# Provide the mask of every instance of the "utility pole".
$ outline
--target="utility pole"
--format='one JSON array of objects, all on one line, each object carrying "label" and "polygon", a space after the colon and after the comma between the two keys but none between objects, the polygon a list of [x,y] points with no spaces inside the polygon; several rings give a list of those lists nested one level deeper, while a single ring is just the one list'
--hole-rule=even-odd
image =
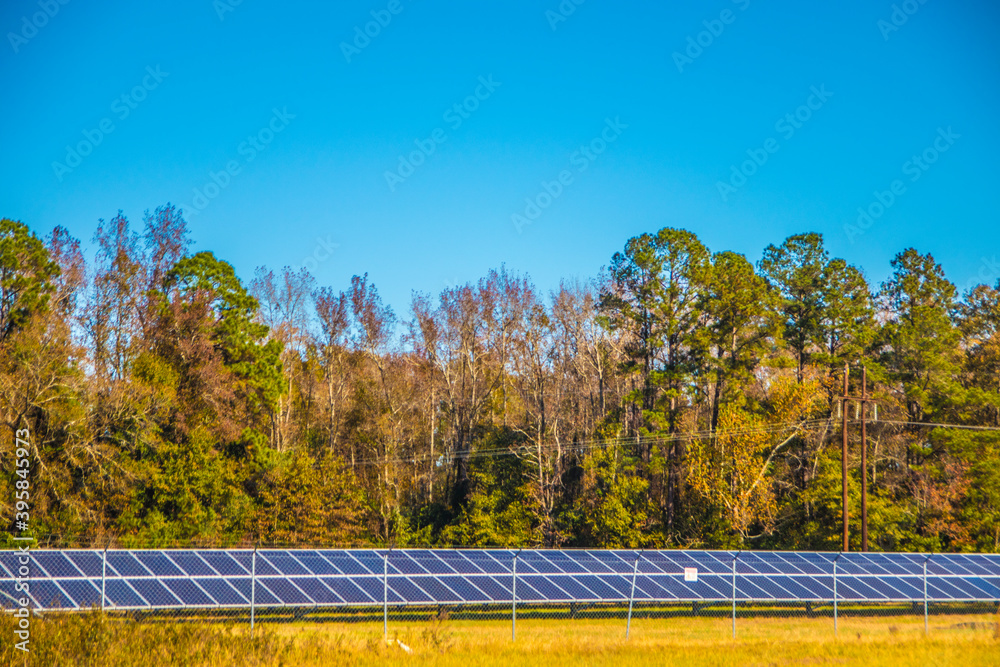
[{"label": "utility pole", "polygon": [[849,365],[845,363],[844,376],[844,392],[842,398],[842,519],[842,552],[849,552],[849,521],[848,498],[848,436],[847,425],[848,421],[847,410],[847,405],[849,386]]},{"label": "utility pole", "polygon": [[861,494],[862,516],[862,552],[868,552],[868,525],[867,502],[867,443],[866,420],[866,411],[868,395],[867,392],[867,379],[866,366],[862,366],[862,373],[861,419],[861,438],[862,442],[861,459]]},{"label": "utility pole", "polygon": [[862,531],[861,548],[863,552],[868,551],[867,475],[867,403],[873,403],[876,407],[876,421],[877,419],[877,405],[870,397],[867,391],[867,369],[862,365],[862,387],[860,396],[849,396],[849,366],[845,364],[844,375],[844,392],[841,397],[842,417],[842,473],[843,515],[843,534],[842,551],[847,552],[849,548],[848,473],[848,421],[847,410],[849,401],[855,401],[856,413],[855,418],[861,421],[861,527]]}]

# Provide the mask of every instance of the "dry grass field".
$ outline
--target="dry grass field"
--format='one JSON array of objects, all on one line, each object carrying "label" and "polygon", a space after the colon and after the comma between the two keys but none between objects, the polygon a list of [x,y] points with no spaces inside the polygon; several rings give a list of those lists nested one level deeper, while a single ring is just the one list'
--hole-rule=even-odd
[{"label": "dry grass field", "polygon": [[627,642],[621,618],[522,618],[517,623],[517,641],[512,643],[510,620],[391,620],[389,643],[383,639],[381,622],[352,622],[274,621],[261,624],[251,639],[245,623],[135,621],[107,618],[96,612],[34,619],[30,655],[13,649],[13,626],[9,617],[0,617],[0,632],[6,635],[0,655],[4,665],[112,665],[149,667],[153,665],[433,665],[461,667],[581,664],[599,666],[682,665],[686,667],[737,665],[862,665],[872,667],[903,665],[960,665],[964,667],[1000,664],[1000,627],[996,614],[931,616],[930,637],[924,637],[923,617],[912,615],[840,618],[838,638],[834,638],[832,618],[738,617],[736,641],[731,638],[731,620],[725,616],[635,618]]}]

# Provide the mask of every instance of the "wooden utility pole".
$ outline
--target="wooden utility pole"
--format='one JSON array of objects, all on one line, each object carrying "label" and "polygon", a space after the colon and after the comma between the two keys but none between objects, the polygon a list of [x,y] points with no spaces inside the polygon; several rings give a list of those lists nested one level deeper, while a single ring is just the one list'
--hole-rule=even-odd
[{"label": "wooden utility pole", "polygon": [[868,551],[867,477],[867,404],[873,402],[869,397],[867,390],[867,368],[862,365],[862,387],[860,396],[849,396],[849,366],[845,364],[844,387],[844,392],[841,397],[843,414],[842,433],[843,438],[842,451],[843,534],[842,551],[847,552],[849,548],[848,474],[848,423],[847,410],[849,401],[856,401],[856,419],[860,418],[861,428],[861,551]]},{"label": "wooden utility pole", "polygon": [[866,411],[868,395],[867,392],[867,380],[866,367],[862,366],[862,373],[861,419],[861,438],[862,442],[861,459],[861,494],[862,516],[862,552],[868,552],[868,525],[867,502],[867,443],[866,420]]},{"label": "wooden utility pole", "polygon": [[842,527],[843,531],[842,544],[842,552],[849,552],[849,520],[848,497],[848,456],[847,405],[849,386],[849,366],[845,363],[844,380],[844,391],[842,399],[842,493]]}]

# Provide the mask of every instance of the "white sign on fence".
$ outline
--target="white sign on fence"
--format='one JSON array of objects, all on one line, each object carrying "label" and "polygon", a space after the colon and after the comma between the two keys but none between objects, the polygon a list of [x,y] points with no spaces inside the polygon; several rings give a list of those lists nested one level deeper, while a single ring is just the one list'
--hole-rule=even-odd
[{"label": "white sign on fence", "polygon": [[689,582],[697,582],[698,576],[698,572],[697,568],[689,568],[685,567],[684,570],[684,581]]}]

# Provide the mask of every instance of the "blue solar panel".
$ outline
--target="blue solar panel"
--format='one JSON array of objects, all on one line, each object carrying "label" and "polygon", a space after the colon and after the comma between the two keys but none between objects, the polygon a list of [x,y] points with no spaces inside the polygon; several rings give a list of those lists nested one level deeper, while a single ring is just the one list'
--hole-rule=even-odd
[{"label": "blue solar panel", "polygon": [[30,590],[31,596],[39,607],[49,609],[71,609],[76,606],[73,602],[54,581],[44,580],[40,581],[34,580],[30,582]]},{"label": "blue solar panel", "polygon": [[245,606],[249,603],[249,599],[245,598],[224,579],[215,579],[203,578],[197,580],[198,585],[218,604],[224,606]]},{"label": "blue solar panel", "polygon": [[728,599],[731,595],[731,591],[732,583],[731,576],[707,575],[703,575],[699,574],[697,582],[683,582],[685,586],[692,590],[695,598],[716,599]]},{"label": "blue solar panel", "polygon": [[777,575],[768,577],[764,580],[768,585],[772,584],[786,591],[790,598],[807,600],[827,598],[833,591],[826,591],[819,585],[811,589],[805,585],[806,579],[797,577]]},{"label": "blue solar panel", "polygon": [[389,565],[401,573],[409,575],[418,574],[426,574],[429,572],[422,565],[405,553],[401,552],[394,552],[389,554]]},{"label": "blue solar panel", "polygon": [[189,576],[212,576],[218,574],[196,552],[190,551],[173,551],[165,553],[174,562]]},{"label": "blue solar panel", "polygon": [[162,583],[187,606],[208,606],[216,604],[192,579],[167,578],[162,580]]},{"label": "blue solar panel", "polygon": [[789,565],[787,568],[782,568],[783,572],[790,574],[797,574],[799,573],[817,575],[831,573],[833,564],[826,559],[816,556],[804,554],[782,553],[778,557]]},{"label": "blue solar panel", "polygon": [[[321,554],[342,573],[349,575],[356,575],[373,574],[346,551],[322,551]],[[380,558],[378,573],[382,573],[381,562]]]},{"label": "blue solar panel", "polygon": [[311,573],[306,568],[286,551],[262,551],[257,553],[258,566],[262,559],[274,566],[278,573],[284,575],[306,575]]},{"label": "blue solar panel", "polygon": [[441,578],[440,581],[450,589],[462,599],[471,602],[485,602],[492,599],[480,589],[474,585],[467,578],[455,576]]},{"label": "blue solar panel", "polygon": [[626,563],[617,557],[612,558],[607,554],[601,554],[602,557],[586,552],[577,552],[570,554],[575,562],[579,563],[584,568],[588,571],[599,574],[612,573],[631,572],[632,568],[630,563]]},{"label": "blue solar panel", "polygon": [[[388,603],[417,605],[510,602],[513,579],[511,568],[516,553],[518,599],[523,602],[625,601],[633,594],[633,572],[636,567],[635,598],[641,600],[724,601],[733,597],[733,561],[736,557],[736,598],[742,601],[828,601],[833,599],[833,572],[836,564],[838,600],[852,601],[918,601],[924,599],[924,568],[927,564],[926,592],[929,600],[996,601],[1000,598],[1000,556],[981,554],[923,554],[647,551],[429,550],[294,550],[268,549],[257,552],[257,589],[255,603],[262,606],[382,604],[384,553],[389,555]],[[108,550],[107,555],[107,604],[115,608],[245,606],[250,602],[251,550],[189,550]],[[34,550],[31,555],[31,603],[40,608],[86,608],[99,605],[103,552],[82,550]],[[18,572],[18,551],[0,551],[0,605],[8,609],[15,605],[12,574]],[[696,568],[696,581],[686,581],[685,568]]]},{"label": "blue solar panel", "polygon": [[172,607],[185,604],[175,596],[159,581],[155,579],[134,579],[129,581],[133,588],[147,601],[150,606],[161,607]]},{"label": "blue solar panel", "polygon": [[966,581],[977,588],[982,592],[976,597],[982,598],[984,593],[987,599],[992,598],[1000,601],[1000,579],[987,580],[979,577],[972,577]]},{"label": "blue solar panel", "polygon": [[986,575],[1000,576],[1000,558],[991,558],[987,556],[978,554],[964,554],[962,557],[982,568],[982,573]]},{"label": "blue solar panel", "polygon": [[509,577],[500,579],[482,575],[480,576],[470,576],[466,579],[484,593],[488,600],[507,601],[511,599],[511,581]]},{"label": "blue solar panel", "polygon": [[102,574],[102,556],[99,552],[87,551],[66,551],[66,555],[87,577],[100,577]]},{"label": "blue solar panel", "polygon": [[665,600],[676,599],[677,596],[660,586],[651,578],[643,575],[638,575],[635,580],[636,588],[636,598],[646,597],[650,599]]},{"label": "blue solar panel", "polygon": [[[541,575],[528,575],[523,578],[523,582],[527,584],[538,593],[541,600],[559,601],[573,600],[574,598],[557,586],[549,579]],[[522,579],[519,576],[518,583],[519,597],[521,588]]]},{"label": "blue solar panel", "polygon": [[626,590],[625,594],[613,587],[608,585],[605,581],[598,577],[593,575],[585,575],[574,578],[595,594],[599,599],[627,599],[628,594]]},{"label": "blue solar panel", "polygon": [[[224,576],[239,575],[243,575],[250,574],[252,566],[252,552],[241,552],[232,554],[222,551],[208,551],[199,553],[200,557],[215,571]],[[258,571],[258,574],[273,574],[269,572]]]},{"label": "blue solar panel", "polygon": [[108,579],[105,583],[105,593],[108,605],[120,607],[144,607],[148,606],[147,602],[139,596],[136,592],[125,580],[119,579]]},{"label": "blue solar panel", "polygon": [[139,561],[156,576],[183,576],[185,573],[172,561],[162,552],[144,551],[140,551],[135,554]]},{"label": "blue solar panel", "polygon": [[15,582],[9,579],[7,580],[0,580],[0,604],[5,608],[13,608],[19,605],[18,601],[26,594],[14,590]]},{"label": "blue solar panel", "polygon": [[377,601],[381,601],[382,597],[381,592],[377,599],[370,596],[363,590],[350,580],[343,578],[337,578],[329,577],[322,579],[323,583],[333,591],[348,604],[366,604]]},{"label": "blue solar panel", "polygon": [[112,571],[118,575],[126,577],[139,576],[150,576],[151,574],[136,558],[132,553],[126,552],[109,552],[107,555],[107,564],[110,572]]},{"label": "blue solar panel", "polygon": [[63,553],[59,552],[35,551],[32,555],[34,561],[46,572],[49,577],[57,578],[62,577],[82,577],[83,575],[79,570]]},{"label": "blue solar panel", "polygon": [[321,575],[335,575],[340,574],[338,569],[318,552],[308,552],[302,552],[297,554],[297,558],[312,574]]},{"label": "blue solar panel", "polygon": [[626,552],[618,553],[610,551],[600,551],[596,552],[591,552],[591,556],[609,571],[624,574],[631,574],[635,564],[640,555],[639,552]]},{"label": "blue solar panel", "polygon": [[437,602],[460,602],[464,601],[462,597],[448,587],[437,577],[419,577],[412,580],[431,597],[431,599]]},{"label": "blue solar panel", "polygon": [[470,560],[461,551],[442,551],[437,556],[454,571],[460,574],[482,574],[485,570],[476,561],[482,558]]},{"label": "blue solar panel", "polygon": [[406,554],[421,568],[425,571],[432,574],[454,574],[455,570],[446,562],[437,556],[436,552],[429,550],[406,551]]},{"label": "blue solar panel", "polygon": [[[383,581],[379,578],[357,578],[352,581],[375,601],[383,601],[384,592],[383,591]],[[386,593],[389,603],[403,602],[402,598],[390,588]]]},{"label": "blue solar panel", "polygon": [[343,603],[342,599],[322,582],[319,578],[307,577],[309,578],[295,578],[295,585],[310,599],[317,604],[338,605]]},{"label": "blue solar panel", "polygon": [[[514,551],[486,550],[482,552],[482,558],[476,557],[474,562],[487,573],[496,574],[510,573],[513,561]],[[472,558],[470,554],[466,553],[466,556]]]},{"label": "blue solar panel", "polygon": [[[397,577],[389,580],[389,584],[390,588],[408,602],[414,603],[425,602],[444,601],[431,596],[411,580],[406,578]],[[421,578],[419,582],[424,583],[426,578]]]},{"label": "blue solar panel", "polygon": [[841,599],[858,600],[870,600],[885,601],[887,597],[879,593],[864,583],[864,579],[851,575],[837,578],[837,591],[838,595]]},{"label": "blue solar panel", "polygon": [[293,580],[280,578],[271,578],[260,581],[284,604],[293,605],[309,604],[311,601],[304,593],[293,584]]},{"label": "blue solar panel", "polygon": [[99,586],[100,582],[94,582],[90,580],[82,579],[64,579],[57,582],[64,591],[75,601],[79,608],[85,609],[89,608],[100,607],[101,603]]},{"label": "blue solar panel", "polygon": [[252,585],[255,589],[253,593],[255,603],[262,606],[281,605],[280,601],[258,580],[254,587],[252,580],[248,578],[230,578],[225,580],[238,591],[245,599],[250,600],[252,596],[251,591]]},{"label": "blue solar panel", "polygon": [[10,577],[14,577],[19,576],[19,569],[23,566],[31,569],[30,559],[26,565],[23,565],[18,562],[19,558],[18,554],[11,552],[0,553],[0,563],[5,571],[5,576]]}]

